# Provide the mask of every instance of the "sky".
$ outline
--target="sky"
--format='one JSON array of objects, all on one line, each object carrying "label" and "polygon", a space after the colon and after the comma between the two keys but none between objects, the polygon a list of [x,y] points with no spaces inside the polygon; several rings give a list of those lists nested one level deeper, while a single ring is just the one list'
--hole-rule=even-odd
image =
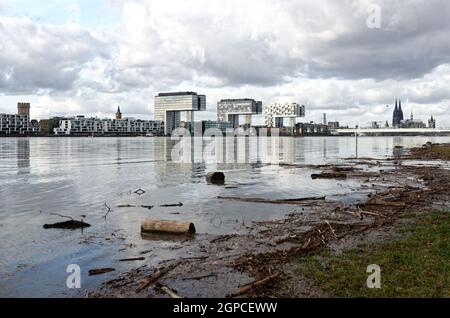
[{"label": "sky", "polygon": [[[0,113],[15,113],[18,101],[31,101],[31,117],[40,119],[52,116],[84,114],[90,116],[113,117],[118,105],[126,117],[153,119],[154,96],[160,92],[193,91],[207,95],[207,111],[196,114],[196,119],[215,119],[217,101],[226,98],[252,98],[263,101],[264,106],[276,102],[295,102],[306,106],[307,116],[302,120],[320,122],[322,113],[326,113],[328,121],[338,121],[342,124],[368,126],[373,121],[391,121],[395,98],[401,98],[405,115],[426,121],[433,114],[439,127],[450,127],[450,40],[450,1],[446,0],[205,0],[26,0],[0,0]],[[255,121],[263,120],[261,115]]]}]

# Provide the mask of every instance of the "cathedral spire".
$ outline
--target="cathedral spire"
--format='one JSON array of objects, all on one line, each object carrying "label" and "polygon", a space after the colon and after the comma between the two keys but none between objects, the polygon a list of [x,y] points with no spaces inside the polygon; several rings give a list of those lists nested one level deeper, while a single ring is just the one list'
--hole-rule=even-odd
[{"label": "cathedral spire", "polygon": [[122,114],[120,109],[120,105],[118,105],[118,108],[116,114],[116,119],[122,119]]}]

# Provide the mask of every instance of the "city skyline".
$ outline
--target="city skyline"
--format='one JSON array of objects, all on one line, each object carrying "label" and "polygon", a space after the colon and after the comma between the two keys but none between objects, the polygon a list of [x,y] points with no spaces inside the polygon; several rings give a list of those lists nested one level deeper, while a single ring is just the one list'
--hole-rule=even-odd
[{"label": "city skyline", "polygon": [[[450,75],[450,48],[445,40],[450,27],[446,18],[450,12],[450,4],[445,1],[415,1],[408,4],[398,1],[350,1],[345,4],[329,2],[286,1],[281,4],[268,0],[261,3],[207,1],[166,3],[159,1],[99,1],[92,5],[86,1],[44,1],[38,4],[0,0],[0,43],[9,43],[0,51],[0,112],[13,114],[18,100],[32,102],[31,117],[40,119],[52,116],[82,114],[105,117],[116,111],[118,104],[125,106],[130,117],[153,119],[153,96],[162,91],[198,91],[208,96],[206,112],[197,114],[199,120],[216,118],[216,102],[225,98],[254,98],[266,105],[276,102],[298,102],[308,108],[305,120],[319,122],[323,112],[330,120],[352,125],[390,119],[394,108],[392,101],[401,96],[406,113],[412,108],[416,117],[425,120],[432,116],[439,119],[438,125],[449,127],[450,90],[447,84]],[[367,23],[369,4],[380,4],[381,10],[381,28],[368,28]]]}]

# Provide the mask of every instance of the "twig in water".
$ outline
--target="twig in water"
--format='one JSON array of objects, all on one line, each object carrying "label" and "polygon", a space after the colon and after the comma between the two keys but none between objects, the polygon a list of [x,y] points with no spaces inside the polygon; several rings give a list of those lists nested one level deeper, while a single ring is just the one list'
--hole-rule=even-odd
[{"label": "twig in water", "polygon": [[107,218],[108,214],[112,211],[110,207],[108,206],[106,202],[105,201],[104,205],[107,209],[107,211],[105,215],[104,216],[105,220]]}]

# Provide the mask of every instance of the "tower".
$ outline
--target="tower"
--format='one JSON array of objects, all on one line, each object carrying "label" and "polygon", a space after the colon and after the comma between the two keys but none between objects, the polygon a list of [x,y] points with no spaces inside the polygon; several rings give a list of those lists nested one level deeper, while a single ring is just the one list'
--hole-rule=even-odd
[{"label": "tower", "polygon": [[399,125],[398,114],[399,116],[398,106],[398,102],[396,98],[395,104],[395,108],[393,114],[392,126],[395,127]]},{"label": "tower", "polygon": [[118,120],[122,119],[122,114],[120,110],[120,106],[119,104],[118,109],[116,113],[116,119]]},{"label": "tower", "polygon": [[18,110],[18,115],[23,116],[31,117],[30,116],[30,103],[23,103],[21,102],[17,104]]},{"label": "tower", "polygon": [[401,100],[399,100],[399,111],[398,109],[399,115],[399,120],[400,122],[404,120],[404,116],[402,108]]}]

